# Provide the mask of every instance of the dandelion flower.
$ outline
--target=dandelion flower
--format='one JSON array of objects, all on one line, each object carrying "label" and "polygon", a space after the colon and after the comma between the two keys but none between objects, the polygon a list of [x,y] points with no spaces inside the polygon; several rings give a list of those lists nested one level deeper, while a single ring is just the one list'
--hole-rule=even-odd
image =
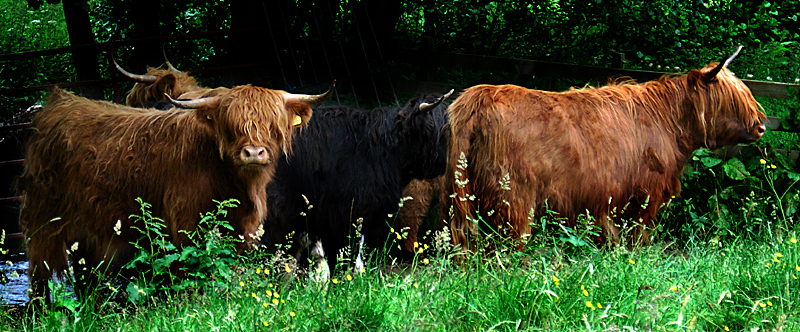
[{"label": "dandelion flower", "polygon": [[768,162],[766,160],[762,159],[760,159],[759,162],[763,165],[764,165]]},{"label": "dandelion flower", "polygon": [[350,281],[352,280],[352,276],[348,274],[346,277],[347,280]]},{"label": "dandelion flower", "polygon": [[799,273],[800,271],[800,266],[796,265],[796,269]]},{"label": "dandelion flower", "polygon": [[584,288],[582,292],[584,296],[588,297],[589,295],[587,290],[585,289]]},{"label": "dandelion flower", "polygon": [[600,309],[602,309],[602,306],[600,302],[597,303],[597,308]]},{"label": "dandelion flower", "polygon": [[430,263],[428,258],[424,258],[423,260],[423,264],[426,265],[428,265]]},{"label": "dandelion flower", "polygon": [[280,298],[280,297],[279,293],[275,292],[273,294],[275,298]]},{"label": "dandelion flower", "polygon": [[798,279],[796,275],[794,274],[792,274],[792,276],[796,281]]},{"label": "dandelion flower", "polygon": [[783,257],[782,253],[779,252],[775,254],[776,257],[781,258]]},{"label": "dandelion flower", "polygon": [[590,301],[586,301],[585,304],[588,308],[594,309],[594,306],[592,302]]},{"label": "dandelion flower", "polygon": [[335,278],[334,278],[330,280],[332,281],[331,282],[335,284],[338,284],[338,280]]},{"label": "dandelion flower", "polygon": [[394,233],[395,232],[394,228],[390,228],[390,233]]},{"label": "dandelion flower", "polygon": [[284,299],[280,299],[280,303],[283,304],[285,303],[285,300]]},{"label": "dandelion flower", "polygon": [[635,261],[631,259],[630,258],[628,262],[633,265],[635,265]]},{"label": "dandelion flower", "polygon": [[419,284],[418,283],[414,283],[413,286],[414,288],[418,288],[419,286]]},{"label": "dandelion flower", "polygon": [[272,299],[272,301],[271,301],[274,305],[278,305],[279,304],[279,300],[277,299]]},{"label": "dandelion flower", "polygon": [[245,283],[240,281],[239,284],[242,288],[243,287],[245,286]]},{"label": "dandelion flower", "polygon": [[413,241],[413,246],[414,248],[418,248],[419,247],[419,243],[415,241],[414,243]]},{"label": "dandelion flower", "polygon": [[260,274],[261,270],[262,269],[258,268],[256,270],[256,274]]},{"label": "dandelion flower", "polygon": [[328,304],[329,309],[330,308],[332,308],[334,307],[330,304]]},{"label": "dandelion flower", "polygon": [[724,330],[727,331],[729,331],[729,328],[726,326],[724,326]]},{"label": "dandelion flower", "polygon": [[771,301],[768,301],[767,304],[767,306],[773,306],[773,305]]},{"label": "dandelion flower", "polygon": [[268,303],[267,302],[263,302],[263,306],[266,307],[268,307]]},{"label": "dandelion flower", "polygon": [[285,265],[285,269],[286,273],[289,273],[293,270],[287,265],[289,264]]},{"label": "dandelion flower", "polygon": [[762,308],[766,307],[766,304],[762,302],[759,302],[759,306]]},{"label": "dandelion flower", "polygon": [[677,291],[679,288],[679,286],[672,286],[670,289],[670,291]]},{"label": "dandelion flower", "polygon": [[265,321],[261,324],[263,324],[263,326],[268,327],[269,325],[269,323]]},{"label": "dandelion flower", "polygon": [[295,317],[296,316],[295,311],[294,313],[293,311],[289,313],[290,318],[291,317]]},{"label": "dandelion flower", "polygon": [[794,237],[790,239],[790,242],[794,244],[798,244],[796,243],[798,242],[796,238],[794,238]]},{"label": "dandelion flower", "polygon": [[396,237],[398,240],[402,239],[402,236],[398,233],[396,233]]}]

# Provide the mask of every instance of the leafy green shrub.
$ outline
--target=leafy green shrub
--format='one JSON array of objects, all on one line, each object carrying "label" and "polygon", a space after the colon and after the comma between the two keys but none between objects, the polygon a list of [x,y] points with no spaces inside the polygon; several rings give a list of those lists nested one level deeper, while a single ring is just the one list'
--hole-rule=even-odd
[{"label": "leafy green shrub", "polygon": [[143,303],[154,296],[173,291],[201,290],[208,287],[215,288],[225,288],[231,284],[233,273],[231,267],[241,260],[235,249],[242,240],[230,236],[226,230],[233,231],[233,227],[226,221],[222,220],[227,214],[227,209],[237,207],[239,202],[234,199],[215,201],[217,209],[202,215],[195,231],[180,231],[189,237],[195,246],[177,247],[169,241],[164,221],[152,215],[151,205],[137,198],[141,206],[140,215],[130,215],[136,224],[135,229],[142,233],[142,237],[133,244],[138,251],[132,261],[125,265],[125,269],[136,271],[136,277],[127,286],[128,299],[135,304]]}]

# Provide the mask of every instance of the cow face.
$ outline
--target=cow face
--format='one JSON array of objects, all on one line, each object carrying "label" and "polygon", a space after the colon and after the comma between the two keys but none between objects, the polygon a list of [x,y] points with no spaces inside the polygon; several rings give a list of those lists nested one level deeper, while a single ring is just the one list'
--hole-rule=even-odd
[{"label": "cow face", "polygon": [[407,173],[414,178],[431,178],[442,174],[446,166],[447,156],[447,145],[445,131],[446,121],[446,110],[449,105],[445,100],[454,92],[452,90],[443,96],[437,94],[420,96],[410,100],[407,104],[398,111],[400,137],[405,141],[401,145],[408,149],[406,155],[410,164],[406,168]]},{"label": "cow face", "polygon": [[731,73],[726,67],[740,51],[737,50],[735,54],[724,62],[719,64],[710,64],[703,69],[690,71],[688,80],[691,87],[694,91],[696,108],[701,111],[699,115],[703,124],[702,129],[705,135],[705,146],[711,149],[743,143],[753,142],[761,138],[765,131],[764,121],[766,117],[759,109],[759,105],[745,84]]},{"label": "cow face", "polygon": [[333,87],[325,94],[316,96],[296,95],[280,91],[246,85],[217,91],[215,96],[188,101],[175,101],[168,97],[173,104],[187,108],[196,108],[198,120],[211,128],[216,139],[221,159],[230,161],[242,171],[258,171],[265,166],[274,166],[273,162],[281,150],[285,152],[290,149],[293,129],[306,125],[312,114],[310,106],[322,101],[331,94]]}]

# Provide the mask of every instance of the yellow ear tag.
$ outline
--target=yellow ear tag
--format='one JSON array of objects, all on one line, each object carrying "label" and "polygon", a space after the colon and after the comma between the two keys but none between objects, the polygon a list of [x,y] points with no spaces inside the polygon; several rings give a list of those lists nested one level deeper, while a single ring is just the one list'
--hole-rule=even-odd
[{"label": "yellow ear tag", "polygon": [[299,115],[295,114],[292,121],[292,126],[296,127],[302,124],[302,119]]},{"label": "yellow ear tag", "polygon": [[209,115],[208,115],[205,117],[209,120],[212,120],[212,117]]}]

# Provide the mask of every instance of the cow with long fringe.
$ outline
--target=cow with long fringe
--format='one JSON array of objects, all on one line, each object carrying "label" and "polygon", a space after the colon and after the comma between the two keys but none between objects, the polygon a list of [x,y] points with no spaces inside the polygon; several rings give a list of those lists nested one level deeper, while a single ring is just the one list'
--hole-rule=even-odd
[{"label": "cow with long fringe", "polygon": [[646,243],[650,240],[647,230],[653,227],[658,209],[680,191],[680,177],[687,159],[698,148],[715,148],[757,141],[765,131],[764,116],[748,88],[726,68],[741,48],[723,63],[713,63],[684,75],[666,75],[655,81],[638,84],[630,82],[614,83],[598,88],[589,87],[558,93],[533,90],[511,85],[496,86],[480,85],[469,88],[448,108],[451,129],[446,188],[451,194],[446,201],[447,209],[452,211],[450,225],[452,240],[459,247],[473,249],[479,226],[490,228],[512,239],[522,239],[532,232],[530,224],[551,209],[570,226],[575,226],[579,215],[588,213],[601,228],[602,238],[618,241],[622,234],[633,243]]},{"label": "cow with long fringe", "polygon": [[75,268],[77,294],[84,295],[98,280],[97,270],[113,274],[132,258],[134,247],[130,244],[141,236],[129,216],[139,211],[138,197],[152,205],[152,215],[165,219],[165,232],[173,243],[179,246],[191,245],[187,233],[197,229],[200,213],[210,211],[216,206],[213,200],[237,199],[241,203],[226,216],[232,227],[232,234],[244,238],[238,250],[247,250],[266,216],[266,186],[273,177],[279,154],[290,152],[294,129],[307,123],[312,113],[310,106],[327,98],[331,91],[321,95],[299,95],[247,85],[233,88],[218,96],[183,102],[173,101],[179,107],[169,112],[128,107],[79,97],[58,88],[51,92],[45,107],[34,119],[33,132],[26,146],[24,171],[17,181],[17,193],[23,197],[20,224],[28,241],[29,274],[33,292],[32,299],[49,299],[47,281],[53,275],[64,276],[69,267],[85,266],[86,270]]}]

